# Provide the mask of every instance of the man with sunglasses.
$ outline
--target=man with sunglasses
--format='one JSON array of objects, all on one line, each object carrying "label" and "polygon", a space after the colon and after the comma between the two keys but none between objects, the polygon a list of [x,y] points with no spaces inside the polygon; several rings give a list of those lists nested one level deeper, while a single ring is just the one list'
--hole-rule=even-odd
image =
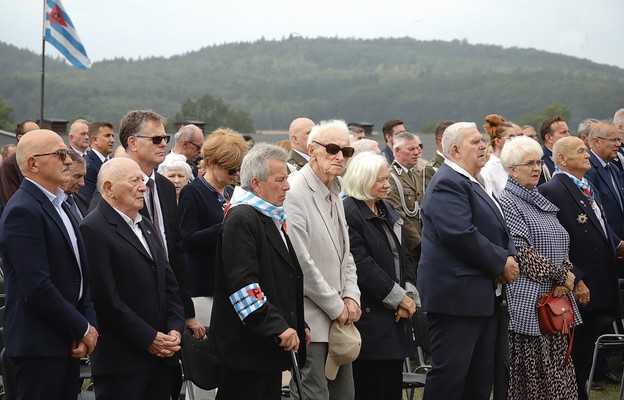
[{"label": "man with sunglasses", "polygon": [[175,144],[172,150],[165,158],[176,155],[183,155],[186,159],[188,164],[193,172],[191,180],[197,177],[198,173],[198,167],[196,162],[201,154],[201,148],[203,144],[204,138],[202,130],[195,125],[191,124],[181,127],[175,135]]},{"label": "man with sunglasses", "polygon": [[291,398],[298,398],[325,400],[332,399],[350,400],[354,398],[354,386],[351,362],[341,366],[334,380],[326,379],[325,366],[328,353],[329,332],[334,320],[341,325],[357,323],[361,314],[360,304],[360,291],[357,285],[356,267],[351,253],[344,208],[339,195],[340,189],[336,178],[344,173],[347,161],[355,151],[349,144],[348,128],[344,121],[324,121],[312,128],[308,138],[307,152],[310,156],[310,162],[289,177],[290,189],[284,203],[288,217],[288,231],[304,275],[304,303],[305,319],[310,328],[312,342],[307,350],[307,361],[302,370],[302,385],[304,393],[300,398],[293,382],[291,386]]},{"label": "man with sunglasses", "polygon": [[50,130],[35,130],[24,135],[17,146],[17,161],[24,178],[19,188],[8,203],[0,221],[0,249],[2,257],[7,297],[4,321],[4,336],[7,355],[15,362],[18,399],[75,399],[80,390],[79,383],[80,358],[91,354],[97,342],[96,318],[90,294],[86,253],[77,222],[64,202],[66,196],[60,187],[69,181],[71,160],[67,147],[59,135]]}]

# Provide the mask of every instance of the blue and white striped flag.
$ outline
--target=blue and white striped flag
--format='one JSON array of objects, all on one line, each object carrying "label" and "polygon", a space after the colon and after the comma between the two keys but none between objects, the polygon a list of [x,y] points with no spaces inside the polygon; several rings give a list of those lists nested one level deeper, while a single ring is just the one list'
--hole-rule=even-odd
[{"label": "blue and white striped flag", "polygon": [[60,0],[46,0],[45,40],[50,43],[73,64],[76,68],[83,69],[90,69],[91,63],[84,47],[69,16],[65,10]]}]

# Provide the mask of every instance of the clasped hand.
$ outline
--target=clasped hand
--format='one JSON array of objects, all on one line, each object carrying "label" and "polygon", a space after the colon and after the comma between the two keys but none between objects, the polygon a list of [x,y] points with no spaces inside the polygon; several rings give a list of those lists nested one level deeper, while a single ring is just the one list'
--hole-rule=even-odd
[{"label": "clasped hand", "polygon": [[416,311],[417,307],[415,301],[410,297],[406,295],[402,300],[397,308],[395,312],[395,322],[398,322],[402,318],[411,318]]},{"label": "clasped hand", "polygon": [[179,332],[175,330],[171,330],[168,334],[157,332],[156,336],[152,343],[148,348],[148,352],[153,355],[161,358],[172,357],[176,352],[180,350],[181,336]]}]

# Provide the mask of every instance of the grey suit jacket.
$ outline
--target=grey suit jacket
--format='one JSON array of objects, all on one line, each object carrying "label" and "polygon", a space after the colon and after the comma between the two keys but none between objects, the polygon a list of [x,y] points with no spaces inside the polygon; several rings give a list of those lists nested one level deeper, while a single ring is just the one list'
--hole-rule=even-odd
[{"label": "grey suit jacket", "polygon": [[348,297],[360,304],[360,291],[357,285],[356,267],[350,251],[349,235],[343,205],[339,198],[334,199],[336,206],[344,240],[342,251],[337,239],[336,231],[330,213],[330,206],[321,190],[324,185],[308,165],[289,176],[290,189],[287,193],[285,204],[288,217],[288,233],[296,253],[304,275],[304,303],[305,319],[310,328],[313,342],[327,342],[332,321],[338,318],[344,307],[343,299]]}]

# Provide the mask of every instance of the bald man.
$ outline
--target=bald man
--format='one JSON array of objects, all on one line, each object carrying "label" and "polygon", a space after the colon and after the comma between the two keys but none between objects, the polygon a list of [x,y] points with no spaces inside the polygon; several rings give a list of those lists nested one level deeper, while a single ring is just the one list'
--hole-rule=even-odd
[{"label": "bald man", "polygon": [[[12,154],[3,160],[2,166],[0,166],[0,201],[2,202],[2,206],[6,206],[7,202],[17,190],[23,180],[23,176],[18,166],[16,159],[16,155]],[[16,139],[18,143],[23,135],[28,132],[40,129],[38,125],[34,121],[26,120],[16,126]]]},{"label": "bald man", "polygon": [[90,296],[87,261],[84,245],[76,221],[64,202],[66,195],[59,187],[67,183],[70,177],[69,167],[72,162],[62,138],[53,131],[37,130],[25,133],[17,146],[17,161],[24,178],[19,188],[8,203],[0,220],[0,252],[3,260],[7,295],[4,322],[4,336],[7,354],[14,362],[17,374],[17,399],[75,399],[79,390],[79,360],[94,350],[98,335],[95,327],[95,313]]},{"label": "bald man", "polygon": [[287,165],[290,173],[297,171],[307,164],[310,158],[307,148],[308,138],[310,132],[315,124],[311,119],[302,117],[301,118],[297,118],[291,122],[289,129],[289,135],[292,147],[289,159],[287,161]]}]

